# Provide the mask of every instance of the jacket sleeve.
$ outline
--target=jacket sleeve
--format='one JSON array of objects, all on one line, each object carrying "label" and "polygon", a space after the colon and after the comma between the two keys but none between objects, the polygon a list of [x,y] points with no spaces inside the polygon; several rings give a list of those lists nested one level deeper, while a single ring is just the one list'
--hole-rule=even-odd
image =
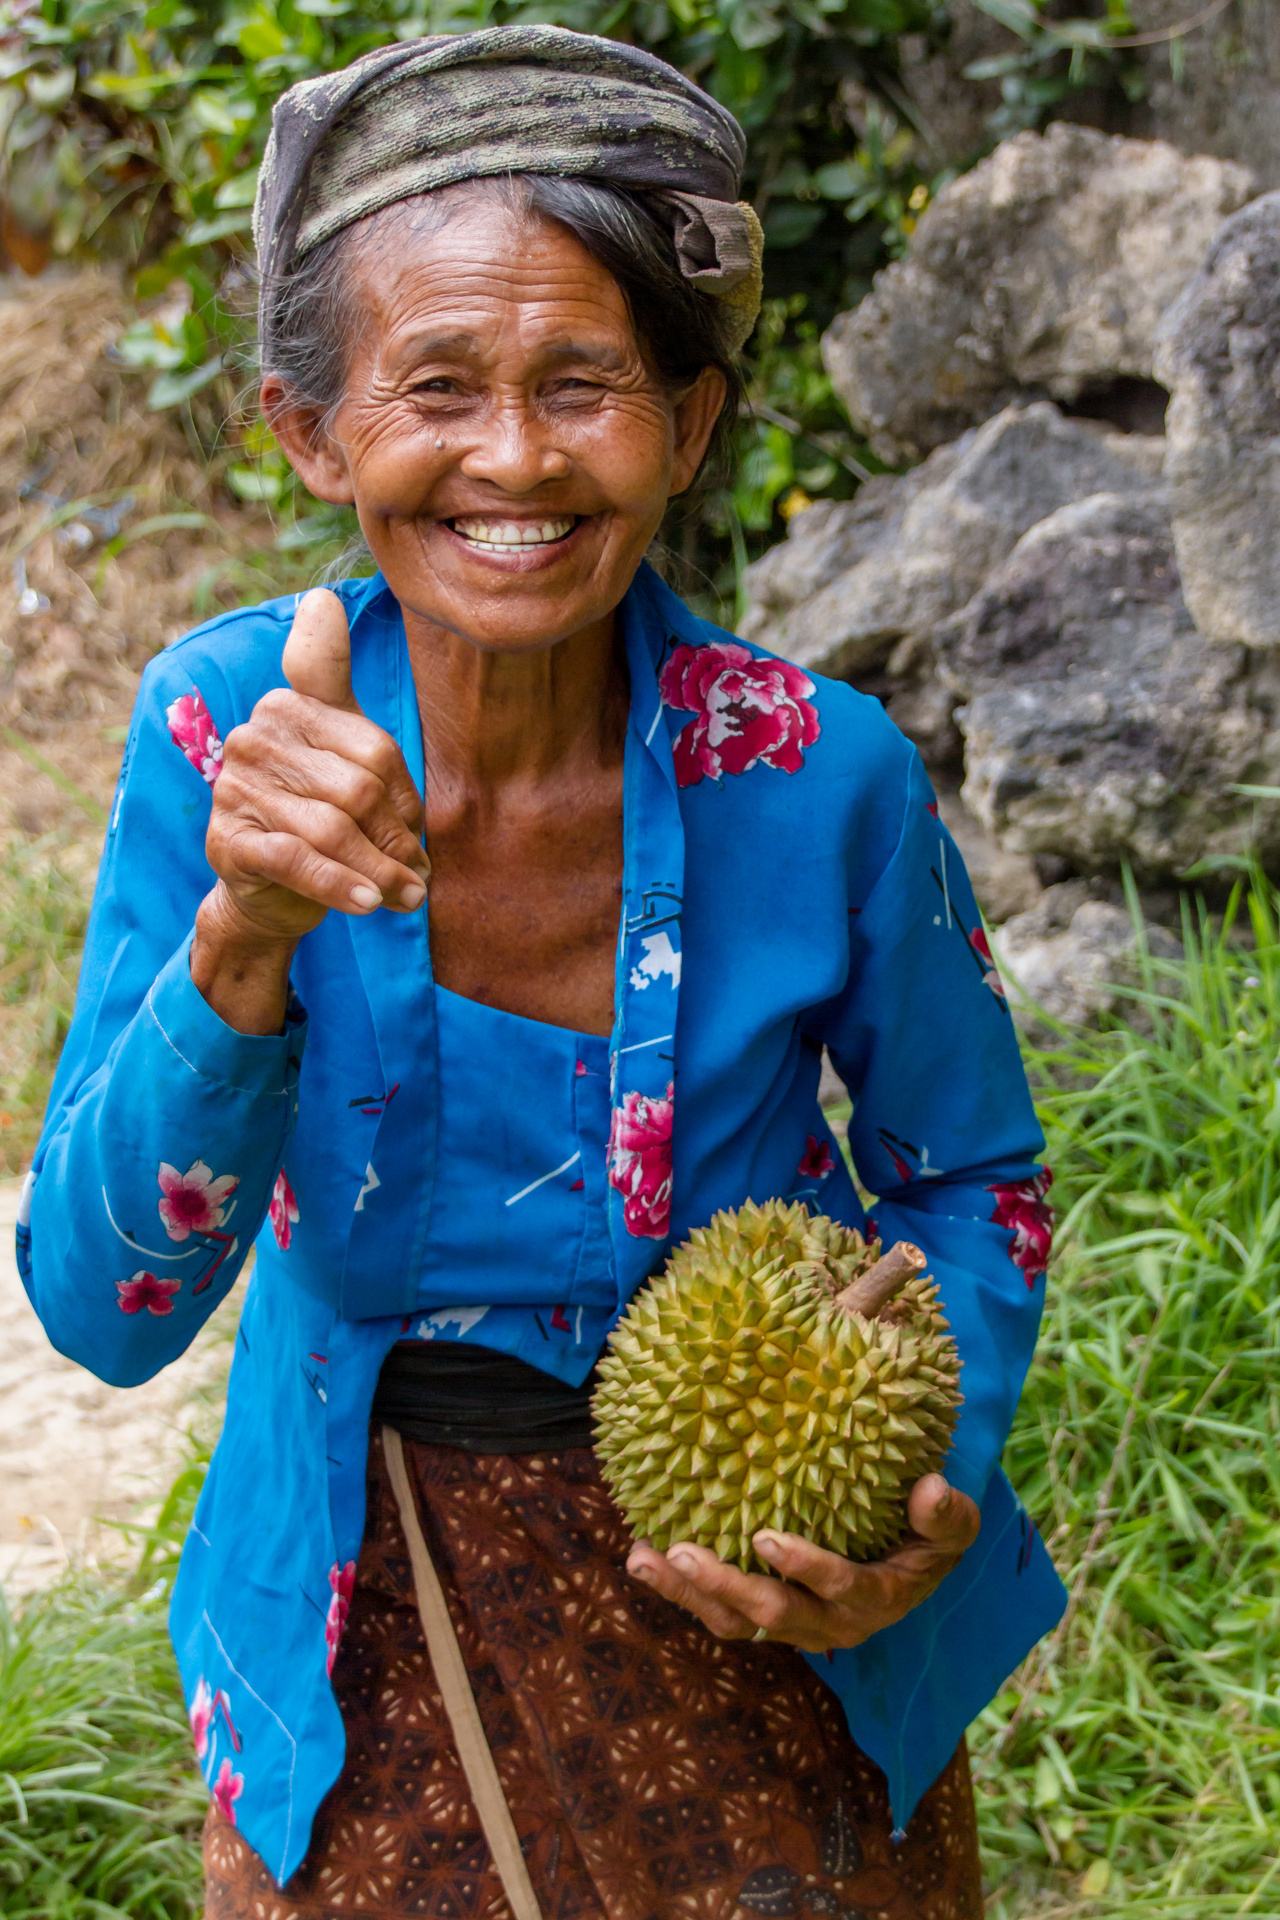
[{"label": "jacket sleeve", "polygon": [[848,1139],[859,1181],[877,1197],[871,1215],[885,1247],[902,1238],[916,1242],[926,1253],[962,1357],[964,1403],[946,1470],[952,1482],[980,1503],[1004,1445],[1035,1343],[1042,1308],[1051,1216],[1043,1198],[1052,1176],[1036,1161],[1044,1142],[1035,1118],[1011,1019],[963,864],[938,814],[933,793],[913,750],[907,767],[905,804],[897,847],[865,899],[850,902],[850,969],[846,991],[824,1011],[819,1032],[854,1102]]},{"label": "jacket sleeve", "polygon": [[210,655],[186,642],[151,663],[144,675],[113,807],[91,915],[74,1015],[23,1201],[18,1236],[19,1267],[30,1298],[54,1346],[105,1380],[124,1387],[147,1379],[182,1352],[230,1288],[267,1213],[295,1114],[306,1019],[294,1003],[282,1036],[242,1036],[222,1023],[191,982],[188,957],[197,906],[214,881],[204,851],[212,782],[220,768],[220,736],[235,720],[230,694]]}]

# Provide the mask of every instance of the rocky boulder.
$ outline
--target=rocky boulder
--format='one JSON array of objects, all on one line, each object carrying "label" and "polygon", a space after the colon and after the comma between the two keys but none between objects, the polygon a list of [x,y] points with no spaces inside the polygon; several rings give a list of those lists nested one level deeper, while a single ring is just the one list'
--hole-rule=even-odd
[{"label": "rocky boulder", "polygon": [[824,338],[824,355],[838,393],[882,460],[895,465],[916,460],[1007,405],[1019,392],[1082,403],[1094,388],[1152,379],[1157,324],[1195,272],[1218,228],[1257,191],[1252,174],[1227,160],[1185,157],[1165,142],[1135,141],[1056,121],[1044,134],[1020,134],[942,192],[921,219],[904,260],[886,269],[859,308],[838,317]]},{"label": "rocky boulder", "polygon": [[848,503],[821,502],[792,519],[788,538],[749,569],[745,579],[751,603],[739,629],[743,636],[805,666],[847,677],[884,697],[894,719],[934,765],[943,763],[958,744],[950,718],[955,699],[933,672],[932,631],[966,603],[1030,528],[1065,504],[1097,492],[1141,486],[1161,461],[1161,441],[1107,433],[1093,423],[1065,419],[1054,405],[1044,402],[1008,409],[899,479],[877,478]]},{"label": "rocky boulder", "polygon": [[1167,506],[1161,488],[1106,492],[1062,508],[1029,531],[965,609],[934,634],[940,674],[964,703],[955,714],[965,738],[964,802],[1008,850],[1062,856],[1078,870],[1098,873],[1128,860],[1144,880],[1181,873],[1204,856],[1244,852],[1254,834],[1263,854],[1280,852],[1280,809],[1272,802],[1255,808],[1232,790],[1237,782],[1280,785],[1280,664],[1248,649],[1208,641],[1196,630],[1182,595]]},{"label": "rocky boulder", "polygon": [[798,663],[831,674],[847,674],[874,663],[903,637],[928,635],[938,622],[966,603],[990,571],[1038,521],[1068,502],[1133,483],[1135,468],[1128,441],[1088,423],[1068,420],[1050,403],[1009,408],[896,481],[883,476],[864,486],[851,503],[821,502],[793,518],[787,539],[748,570],[745,581],[751,604],[740,628],[743,637],[772,647]]},{"label": "rocky boulder", "polygon": [[1043,1024],[1036,1015],[1067,1024],[1083,1025],[1116,1008],[1122,988],[1141,979],[1141,945],[1157,961],[1175,960],[1182,950],[1172,935],[1158,926],[1139,927],[1126,909],[1094,897],[1086,881],[1075,880],[1048,887],[1034,906],[1012,918],[992,934],[992,948],[1018,1025],[1034,1030]]},{"label": "rocky boulder", "polygon": [[1213,639],[1256,647],[1280,647],[1280,191],[1255,201],[1227,223],[1211,247],[1203,266],[1168,312],[1159,333],[1156,372],[1169,389],[1167,476],[1171,487],[1176,548],[1188,605],[1199,629]]}]

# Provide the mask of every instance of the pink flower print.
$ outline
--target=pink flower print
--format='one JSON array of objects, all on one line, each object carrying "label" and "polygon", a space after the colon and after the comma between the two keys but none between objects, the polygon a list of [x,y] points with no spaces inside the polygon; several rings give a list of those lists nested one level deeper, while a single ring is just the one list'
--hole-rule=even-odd
[{"label": "pink flower print", "polygon": [[672,1173],[673,1082],[668,1083],[665,1096],[660,1098],[629,1091],[620,1105],[613,1109],[609,1147],[609,1178],[611,1186],[624,1196],[624,1221],[629,1234],[664,1239],[670,1224]]},{"label": "pink flower print", "polygon": [[1043,1200],[1054,1180],[1051,1170],[1045,1167],[1036,1177],[1024,1182],[990,1186],[987,1190],[996,1197],[996,1209],[991,1217],[994,1223],[1012,1230],[1014,1237],[1009,1256],[1023,1273],[1029,1288],[1046,1269],[1052,1242],[1053,1211]]},{"label": "pink flower print", "polygon": [[222,1762],[212,1791],[214,1800],[221,1814],[233,1826],[237,1825],[234,1804],[241,1796],[244,1786],[244,1776],[233,1771],[230,1757],[225,1757]]},{"label": "pink flower print", "polygon": [[833,1169],[834,1161],[829,1145],[825,1142],[820,1142],[815,1135],[808,1135],[806,1149],[799,1163],[798,1172],[802,1178],[823,1181]]},{"label": "pink flower print", "polygon": [[296,1198],[283,1167],[277,1176],[269,1207],[269,1218],[279,1250],[286,1251],[290,1246],[292,1225],[298,1222],[300,1217]]},{"label": "pink flower print", "polygon": [[169,1164],[161,1162],[158,1173],[158,1183],[164,1196],[158,1204],[158,1209],[167,1234],[173,1241],[184,1241],[191,1233],[210,1234],[222,1226],[226,1211],[223,1202],[238,1188],[239,1176],[225,1175],[214,1179],[208,1166],[197,1159],[182,1176]]},{"label": "pink flower print", "polygon": [[751,770],[759,762],[790,774],[802,769],[805,749],[819,739],[820,725],[816,708],[804,697],[815,692],[814,683],[796,666],[774,658],[756,659],[745,647],[728,642],[711,642],[699,647],[678,645],[659,675],[660,694],[666,706],[694,713],[695,719],[681,731],[672,747],[678,786],[698,785],[705,775],[717,780]]},{"label": "pink flower print", "polygon": [[980,925],[971,930],[970,943],[972,948],[985,967],[983,976],[984,982],[997,997],[1002,1000],[1006,997],[1005,989],[1000,975],[996,967],[985,932]]},{"label": "pink flower print", "polygon": [[326,1619],[325,1636],[327,1652],[325,1673],[331,1677],[339,1645],[345,1626],[355,1582],[356,1562],[350,1559],[342,1569],[335,1561],[329,1572],[329,1583],[333,1592]]},{"label": "pink flower print", "polygon": [[179,697],[166,710],[166,719],[171,737],[182,753],[211,787],[223,769],[223,744],[198,688],[190,694]]},{"label": "pink flower print", "polygon": [[173,1297],[181,1288],[181,1280],[174,1278],[159,1278],[149,1271],[139,1270],[131,1278],[115,1282],[119,1308],[127,1314],[136,1314],[144,1309],[154,1316],[163,1317],[172,1313]]},{"label": "pink flower print", "polygon": [[209,1745],[209,1730],[215,1714],[216,1700],[202,1675],[198,1681],[196,1692],[189,1709],[189,1719],[196,1757],[200,1761],[204,1761]]}]

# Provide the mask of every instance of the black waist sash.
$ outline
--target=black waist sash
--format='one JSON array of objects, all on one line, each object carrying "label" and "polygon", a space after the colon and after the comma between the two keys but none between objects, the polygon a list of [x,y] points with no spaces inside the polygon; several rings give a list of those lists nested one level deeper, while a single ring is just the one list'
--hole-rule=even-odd
[{"label": "black waist sash", "polygon": [[391,1348],[379,1375],[372,1412],[374,1425],[389,1425],[408,1440],[457,1447],[474,1453],[523,1454],[591,1445],[590,1400],[596,1384],[594,1371],[580,1387],[572,1387],[518,1358],[467,1342],[401,1341]]}]

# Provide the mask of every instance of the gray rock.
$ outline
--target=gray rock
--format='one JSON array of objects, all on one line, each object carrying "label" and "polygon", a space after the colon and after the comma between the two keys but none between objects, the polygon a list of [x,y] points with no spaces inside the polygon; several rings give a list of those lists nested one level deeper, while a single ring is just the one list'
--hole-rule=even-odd
[{"label": "gray rock", "polygon": [[1161,489],[1105,493],[1063,508],[1033,528],[965,610],[934,635],[941,674],[966,702],[956,715],[965,737],[964,802],[1009,851],[1060,855],[1085,872],[1113,870],[1127,858],[1143,880],[1179,874],[1202,857],[1245,852],[1254,834],[1264,856],[1280,850],[1280,812],[1274,802],[1253,806],[1232,791],[1235,782],[1280,785],[1280,664],[1249,650],[1206,641],[1194,627],[1181,592],[1167,509]]},{"label": "gray rock", "polygon": [[942,192],[920,221],[905,258],[883,272],[859,308],[838,317],[824,338],[824,356],[838,393],[880,457],[893,465],[916,459],[1029,391],[1069,402],[1120,378],[1151,379],[1157,323],[1198,267],[1221,224],[1256,191],[1253,175],[1231,162],[1205,157],[1186,159],[1167,143],[1128,140],[1057,121],[1043,134],[1020,134]]},{"label": "gray rock", "polygon": [[1280,281],[1280,191],[1255,201],[1226,224],[1210,249],[1204,265],[1167,314],[1160,330],[1156,367],[1172,396],[1168,416],[1167,474],[1172,492],[1175,543],[1187,601],[1200,631],[1215,639],[1260,647],[1280,647]]},{"label": "gray rock", "polygon": [[1047,889],[1036,904],[993,931],[991,945],[1015,1017],[1024,1029],[1035,1030],[1045,1024],[1036,1017],[1082,1026],[1115,1009],[1122,997],[1117,989],[1141,979],[1140,944],[1158,961],[1174,960],[1182,953],[1178,942],[1160,926],[1137,927],[1127,910],[1092,897],[1087,881],[1069,881]]},{"label": "gray rock", "polygon": [[[897,480],[877,479],[849,503],[820,503],[793,518],[787,540],[761,558],[745,575],[751,605],[740,626],[742,636],[822,673],[852,676],[883,661],[902,640],[924,640],[941,621],[963,606],[1027,530],[1068,501],[1134,484],[1135,466],[1127,438],[1063,416],[1049,402],[1009,409]],[[899,677],[919,688],[918,656],[907,649]],[[1138,473],[1152,442],[1141,442]]]}]

